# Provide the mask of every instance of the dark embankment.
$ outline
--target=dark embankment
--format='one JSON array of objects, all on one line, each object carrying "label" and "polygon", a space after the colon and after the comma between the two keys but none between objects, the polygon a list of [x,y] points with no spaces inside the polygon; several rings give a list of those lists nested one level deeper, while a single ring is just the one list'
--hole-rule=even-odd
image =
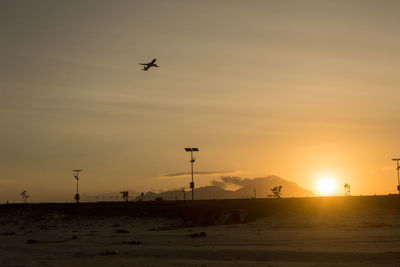
[{"label": "dark embankment", "polygon": [[356,216],[360,215],[375,216],[392,216],[400,214],[400,197],[396,194],[386,196],[331,197],[293,198],[271,199],[204,200],[190,201],[170,201],[118,202],[80,203],[81,204],[67,203],[13,204],[0,205],[0,217],[13,216],[34,219],[40,219],[50,216],[61,217],[65,220],[84,217],[91,218],[100,218],[120,216],[139,217],[160,217],[172,219],[181,219],[184,224],[212,225],[221,224],[250,222],[260,218],[277,215],[341,216]]}]

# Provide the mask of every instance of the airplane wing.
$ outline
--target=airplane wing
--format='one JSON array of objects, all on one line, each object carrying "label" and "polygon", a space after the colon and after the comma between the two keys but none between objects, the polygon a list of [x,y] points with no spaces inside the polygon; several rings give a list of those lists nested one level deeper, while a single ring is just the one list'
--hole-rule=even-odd
[{"label": "airplane wing", "polygon": [[159,67],[154,63],[156,62],[156,58],[154,58],[151,62],[147,63],[138,63],[138,64],[143,66],[143,70],[142,68],[143,71],[148,71],[149,68],[154,66],[155,67]]}]

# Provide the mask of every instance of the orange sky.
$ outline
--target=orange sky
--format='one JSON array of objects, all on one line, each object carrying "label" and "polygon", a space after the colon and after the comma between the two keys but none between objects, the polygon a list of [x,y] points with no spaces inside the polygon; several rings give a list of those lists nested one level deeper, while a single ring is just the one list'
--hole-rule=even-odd
[{"label": "orange sky", "polygon": [[[209,172],[236,171],[232,175],[251,178],[275,174],[314,191],[318,177],[329,176],[337,180],[339,187],[337,194],[343,194],[341,185],[346,181],[351,185],[353,194],[387,194],[396,192],[395,166],[391,158],[400,156],[399,62],[400,58],[399,11],[400,3],[395,1],[119,1],[2,1],[0,5],[0,30],[2,37],[0,44],[0,120],[1,124],[0,175],[0,202],[19,200],[19,192],[27,190],[35,201],[58,201],[72,200],[75,186],[71,169],[83,168],[81,184],[82,194],[94,194],[128,189],[140,191],[188,187],[189,177],[167,178],[160,175],[189,170],[189,156],[184,150],[185,145],[200,147],[195,169]],[[154,58],[158,59],[160,68],[143,73],[137,64]],[[196,180],[198,186],[206,185],[221,174],[201,176]]]}]

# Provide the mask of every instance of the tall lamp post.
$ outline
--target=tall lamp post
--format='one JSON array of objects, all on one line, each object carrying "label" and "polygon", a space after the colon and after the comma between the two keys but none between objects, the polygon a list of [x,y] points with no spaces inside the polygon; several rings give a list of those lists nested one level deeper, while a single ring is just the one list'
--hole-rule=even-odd
[{"label": "tall lamp post", "polygon": [[80,169],[75,169],[74,171],[73,169],[74,177],[76,180],[76,192],[75,197],[76,203],[79,203],[80,196],[79,195],[79,189],[78,185],[79,177],[79,172],[83,171]]},{"label": "tall lamp post", "polygon": [[396,161],[397,169],[397,174],[398,182],[397,189],[399,192],[400,195],[400,172],[399,174],[400,170],[400,163],[399,165],[400,158],[396,158],[391,160]]},{"label": "tall lamp post", "polygon": [[191,164],[191,178],[190,187],[192,191],[192,200],[194,200],[194,188],[195,184],[194,186],[193,173],[193,165],[195,161],[195,157],[193,157],[193,152],[197,152],[200,150],[197,148],[185,148],[186,153],[187,152],[190,152],[191,154],[190,162]]}]

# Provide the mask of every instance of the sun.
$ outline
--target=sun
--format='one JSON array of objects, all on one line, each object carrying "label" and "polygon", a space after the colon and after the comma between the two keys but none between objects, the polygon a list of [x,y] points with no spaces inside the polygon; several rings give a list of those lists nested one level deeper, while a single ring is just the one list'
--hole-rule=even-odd
[{"label": "sun", "polygon": [[336,181],[333,179],[329,177],[325,177],[320,179],[317,181],[317,188],[321,195],[331,195],[335,192],[336,188]]}]

